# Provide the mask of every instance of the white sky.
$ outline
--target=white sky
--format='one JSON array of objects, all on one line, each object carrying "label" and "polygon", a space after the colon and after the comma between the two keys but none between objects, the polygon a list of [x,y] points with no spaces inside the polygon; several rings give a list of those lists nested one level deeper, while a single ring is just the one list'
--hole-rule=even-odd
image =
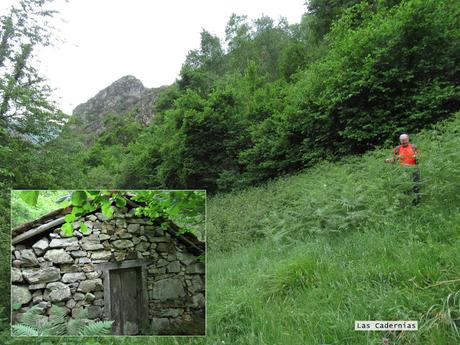
[{"label": "white sky", "polygon": [[[126,75],[133,75],[142,81],[145,87],[155,87],[172,84],[178,76],[182,64],[189,50],[199,48],[201,30],[205,29],[223,40],[226,23],[232,13],[247,15],[250,21],[267,14],[276,21],[283,16],[291,24],[300,22],[302,14],[306,11],[305,0],[162,0],[71,0],[66,3],[62,1],[57,2],[55,7],[60,12],[53,23],[64,42],[56,43],[55,47],[48,47],[36,53],[40,63],[40,71],[48,80],[50,86],[54,88],[57,101],[63,111],[70,114],[74,107],[87,100],[119,78]],[[2,1],[0,11],[3,15],[6,5],[16,2],[14,0]]]}]

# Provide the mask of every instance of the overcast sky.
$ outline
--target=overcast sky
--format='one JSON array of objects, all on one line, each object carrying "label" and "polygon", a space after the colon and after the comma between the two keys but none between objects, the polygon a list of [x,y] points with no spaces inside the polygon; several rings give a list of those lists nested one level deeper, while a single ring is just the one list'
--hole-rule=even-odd
[{"label": "overcast sky", "polygon": [[[142,81],[145,87],[156,87],[173,83],[178,76],[182,64],[188,51],[199,47],[200,32],[205,29],[223,40],[225,27],[231,14],[246,15],[251,21],[266,14],[276,20],[284,16],[290,24],[299,23],[302,15],[306,10],[305,0],[233,0],[229,1],[209,0],[71,0],[68,2],[58,1],[55,6],[60,12],[54,22],[60,37],[65,41],[37,52],[41,73],[48,78],[50,86],[56,89],[55,96],[62,110],[69,114],[79,104],[86,101],[102,89],[121,77],[127,75],[133,75]],[[6,4],[15,0],[2,1],[0,9],[3,15]]]}]

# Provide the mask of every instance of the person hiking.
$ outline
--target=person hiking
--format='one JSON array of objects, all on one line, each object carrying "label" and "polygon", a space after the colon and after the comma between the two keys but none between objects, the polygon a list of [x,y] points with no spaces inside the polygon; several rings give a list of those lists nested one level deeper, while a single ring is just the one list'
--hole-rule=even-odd
[{"label": "person hiking", "polygon": [[[398,159],[401,165],[412,167],[415,167],[417,164],[417,157],[420,153],[420,152],[416,145],[409,143],[409,136],[406,134],[401,134],[399,138],[400,144],[393,149],[393,158],[387,158],[384,162],[391,163],[395,163]],[[414,170],[412,174],[412,179],[414,183],[412,190],[415,196],[412,202],[413,206],[418,205],[420,197],[419,194],[420,189],[418,184],[420,180],[420,174],[418,170]]]}]

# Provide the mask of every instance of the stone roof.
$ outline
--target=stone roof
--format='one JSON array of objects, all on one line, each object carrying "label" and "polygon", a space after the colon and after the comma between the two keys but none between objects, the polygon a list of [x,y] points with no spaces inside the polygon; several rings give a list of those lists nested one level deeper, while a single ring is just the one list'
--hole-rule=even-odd
[{"label": "stone roof", "polygon": [[[55,210],[39,218],[20,225],[12,229],[12,245],[15,245],[24,241],[35,237],[45,232],[48,232],[55,229],[65,223],[64,216],[72,211],[72,206],[68,207]],[[180,227],[164,218],[159,218],[152,220],[153,224],[158,226],[167,221],[168,221],[168,226],[165,230],[186,246],[189,251],[196,255],[204,254],[205,250],[205,243],[201,241],[193,234],[189,232],[177,235],[181,231]],[[128,199],[128,208],[134,208],[142,205]],[[86,214],[87,215],[100,212],[100,208]]]}]

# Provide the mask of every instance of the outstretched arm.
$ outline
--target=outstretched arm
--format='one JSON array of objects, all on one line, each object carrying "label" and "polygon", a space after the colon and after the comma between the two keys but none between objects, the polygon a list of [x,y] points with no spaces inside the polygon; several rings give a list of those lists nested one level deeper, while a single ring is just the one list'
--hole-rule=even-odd
[{"label": "outstretched arm", "polygon": [[398,147],[395,147],[393,150],[393,156],[394,157],[385,159],[385,162],[388,163],[395,163],[396,161],[399,157],[398,151]]}]

